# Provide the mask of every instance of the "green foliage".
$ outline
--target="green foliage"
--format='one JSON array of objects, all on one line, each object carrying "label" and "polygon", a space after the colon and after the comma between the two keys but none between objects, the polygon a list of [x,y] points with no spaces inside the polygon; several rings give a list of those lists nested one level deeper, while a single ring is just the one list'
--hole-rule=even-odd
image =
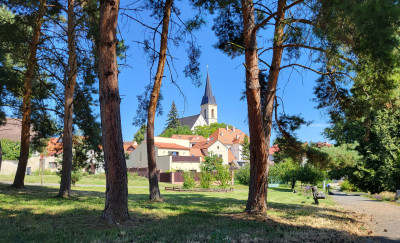
[{"label": "green foliage", "polygon": [[[210,136],[213,133],[219,128],[226,128],[227,124],[223,123],[213,123],[210,125],[196,126],[194,129],[194,134],[202,136],[206,138]],[[227,127],[231,128],[232,128],[232,125],[230,125]]]},{"label": "green foliage", "polygon": [[140,128],[134,135],[134,136],[133,140],[137,142],[139,146],[141,144],[144,139],[145,141],[145,136],[144,138],[147,128],[146,124],[142,124],[140,127]]},{"label": "green foliage", "polygon": [[289,158],[288,158],[283,161],[278,163],[276,163],[270,167],[269,174],[269,176],[274,178],[284,183],[286,183],[290,182],[291,184],[292,189],[294,189],[295,184],[298,179],[298,174],[300,169],[300,165]]},{"label": "green foliage", "polygon": [[242,148],[242,160],[250,160],[250,144],[249,142],[248,137],[246,134],[242,143],[241,142]]},{"label": "green foliage", "polygon": [[175,104],[173,100],[171,107],[171,108],[167,116],[168,116],[166,127],[165,129],[167,130],[170,129],[175,129],[181,126],[179,120],[178,116],[178,112]]},{"label": "green foliage", "polygon": [[72,185],[73,185],[77,184],[75,183],[82,179],[82,174],[83,174],[81,170],[78,170],[74,171],[74,169],[71,173],[71,181]]},{"label": "green foliage", "polygon": [[37,176],[39,176],[43,174],[44,175],[57,175],[57,172],[55,171],[51,171],[50,169],[46,169],[43,171],[41,170],[43,169],[39,169],[34,171],[33,170],[32,175]]},{"label": "green foliage", "polygon": [[138,176],[138,173],[136,172],[131,173],[133,172],[127,172],[127,176],[128,180],[137,180]]},{"label": "green foliage", "polygon": [[84,139],[82,139],[76,136],[74,136],[73,143],[73,149],[72,166],[72,170],[75,171],[79,171],[87,167],[88,165],[88,161],[87,163],[88,157],[87,153],[88,151],[86,145],[84,142]]},{"label": "green foliage", "polygon": [[183,135],[193,135],[193,133],[189,126],[185,125],[186,126],[179,126],[176,128],[165,129],[163,133],[158,136],[162,137],[171,137],[171,136],[176,134]]},{"label": "green foliage", "polygon": [[358,190],[356,186],[353,184],[349,182],[350,181],[346,179],[346,180],[343,181],[340,185],[341,190],[344,191],[349,191],[351,192],[356,191]]},{"label": "green foliage", "polygon": [[321,170],[318,169],[311,165],[306,164],[306,165],[300,167],[300,168],[297,172],[297,179],[303,183],[306,184],[316,185],[324,179],[324,176]]},{"label": "green foliage", "polygon": [[201,188],[203,188],[207,189],[211,188],[212,183],[214,179],[213,174],[207,171],[202,171],[200,174],[200,184]]},{"label": "green foliage", "polygon": [[190,172],[184,172],[183,176],[184,180],[183,184],[183,188],[188,189],[193,189],[195,187],[196,183],[195,179],[194,178],[194,173]]},{"label": "green foliage", "polygon": [[222,188],[226,188],[229,187],[230,183],[231,176],[230,173],[229,169],[229,165],[217,164],[216,167],[217,174],[216,175],[216,180],[220,182],[220,185],[218,185]]},{"label": "green foliage", "polygon": [[20,142],[14,142],[10,140],[5,139],[1,139],[0,142],[1,142],[2,152],[2,159],[5,160],[19,160],[20,152]]},{"label": "green foliage", "polygon": [[207,157],[206,155],[204,158],[205,161],[201,164],[201,171],[203,171],[212,172],[217,170],[218,166],[222,165],[223,161],[222,160],[218,155],[211,153],[209,153]]},{"label": "green foliage", "polygon": [[235,179],[239,181],[240,184],[245,185],[249,185],[250,181],[250,163],[246,163],[243,167],[239,168],[235,173]]}]

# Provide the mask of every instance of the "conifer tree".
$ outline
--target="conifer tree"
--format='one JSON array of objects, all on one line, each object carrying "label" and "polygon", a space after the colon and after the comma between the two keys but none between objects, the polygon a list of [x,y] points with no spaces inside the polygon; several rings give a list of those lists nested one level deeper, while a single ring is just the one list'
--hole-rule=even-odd
[{"label": "conifer tree", "polygon": [[177,109],[175,104],[173,100],[168,116],[166,128],[165,128],[166,130],[171,128],[174,129],[175,129],[180,126],[180,122],[179,122]]}]

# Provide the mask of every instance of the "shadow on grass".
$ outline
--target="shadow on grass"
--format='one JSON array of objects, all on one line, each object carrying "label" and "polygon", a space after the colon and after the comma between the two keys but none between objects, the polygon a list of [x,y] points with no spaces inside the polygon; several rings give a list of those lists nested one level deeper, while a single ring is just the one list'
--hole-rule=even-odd
[{"label": "shadow on grass", "polygon": [[[283,223],[270,219],[259,219],[240,213],[247,200],[218,197],[218,194],[186,193],[164,194],[165,203],[148,203],[148,194],[129,194],[129,206],[132,222],[118,227],[108,225],[100,218],[104,204],[104,192],[92,191],[74,191],[74,196],[69,199],[52,198],[59,190],[55,188],[29,186],[28,190],[16,191],[8,190],[6,185],[0,183],[0,229],[1,241],[8,242],[23,242],[27,241],[40,242],[100,241],[169,242],[186,242],[190,241],[203,242],[253,242],[277,242],[281,241],[304,242],[363,242],[368,241],[369,237],[360,237],[352,235],[345,231],[326,228],[315,228],[308,226],[297,226],[290,223]],[[281,212],[288,217],[307,212],[314,212],[316,217],[331,217],[331,213],[338,213],[335,209],[323,209],[313,206],[277,203],[269,203],[269,209]],[[331,220],[346,220],[339,217]]]}]

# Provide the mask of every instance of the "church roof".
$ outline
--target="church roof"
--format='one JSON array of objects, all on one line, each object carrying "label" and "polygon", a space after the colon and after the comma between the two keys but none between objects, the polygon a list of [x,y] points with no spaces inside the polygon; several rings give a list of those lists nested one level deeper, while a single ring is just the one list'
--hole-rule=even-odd
[{"label": "church roof", "polygon": [[216,105],[217,104],[216,101],[215,96],[213,96],[213,95],[210,83],[209,74],[207,71],[207,79],[206,84],[205,91],[204,95],[202,99],[201,105],[208,104],[212,104]]},{"label": "church roof", "polygon": [[190,127],[191,128],[192,128],[198,119],[200,115],[199,113],[198,115],[196,115],[180,118],[179,120],[182,126],[185,126],[186,125]]}]

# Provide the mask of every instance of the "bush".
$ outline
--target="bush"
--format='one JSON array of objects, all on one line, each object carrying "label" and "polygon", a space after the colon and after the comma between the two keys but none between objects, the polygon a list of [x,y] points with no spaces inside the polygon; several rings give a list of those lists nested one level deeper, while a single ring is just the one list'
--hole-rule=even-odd
[{"label": "bush", "polygon": [[82,172],[80,171],[72,171],[71,174],[71,181],[72,185],[73,185],[77,184],[75,183],[82,179]]},{"label": "bush", "polygon": [[350,183],[347,179],[343,181],[340,185],[341,190],[344,191],[357,191],[357,189],[355,185],[351,183]]},{"label": "bush", "polygon": [[43,175],[55,175],[58,173],[55,171],[51,171],[50,169],[46,169],[42,172],[41,168],[39,171],[39,169],[34,171],[31,173],[35,176],[38,176],[42,174],[43,172]]},{"label": "bush", "polygon": [[127,172],[127,176],[128,180],[137,180],[138,178],[138,174],[139,173],[135,172],[130,173],[132,172]]},{"label": "bush", "polygon": [[235,178],[239,181],[240,184],[245,185],[249,185],[250,179],[250,165],[248,162],[246,165],[237,170]]},{"label": "bush", "polygon": [[191,189],[195,187],[196,183],[195,179],[194,178],[194,174],[191,172],[184,172],[183,176],[184,180],[183,184],[183,188],[187,189]]},{"label": "bush", "polygon": [[213,179],[214,179],[212,174],[211,173],[206,171],[202,171],[200,175],[200,185],[202,188],[206,188],[207,189],[211,188],[211,186]]},{"label": "bush", "polygon": [[230,174],[229,167],[228,165],[224,165],[220,164],[216,166],[217,173],[216,176],[216,180],[218,180],[220,182],[220,186],[221,188],[225,188],[229,187],[230,183],[229,183],[231,178]]}]

